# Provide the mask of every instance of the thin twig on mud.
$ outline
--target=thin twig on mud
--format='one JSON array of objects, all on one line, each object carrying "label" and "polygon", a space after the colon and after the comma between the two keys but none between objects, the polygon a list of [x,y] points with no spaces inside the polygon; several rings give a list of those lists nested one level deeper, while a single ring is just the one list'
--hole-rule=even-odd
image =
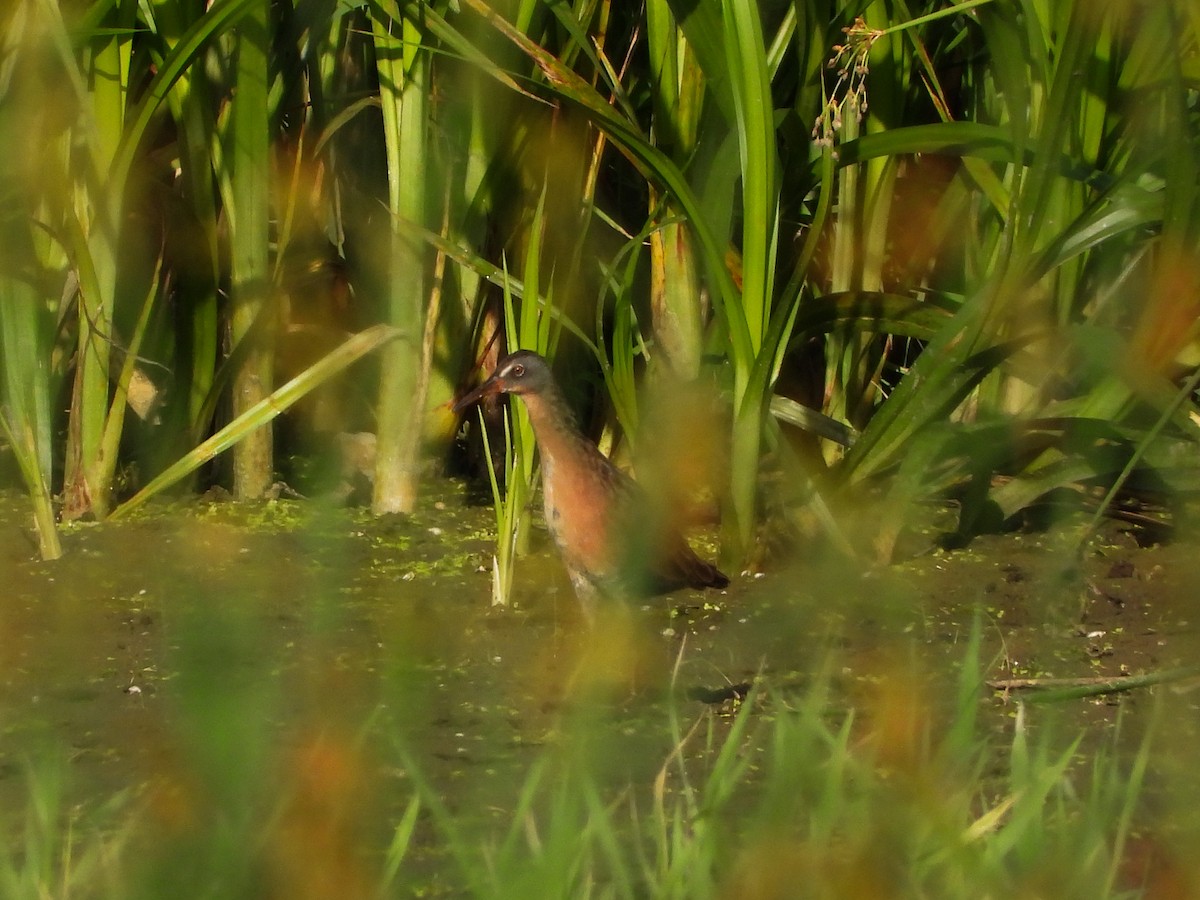
[{"label": "thin twig on mud", "polygon": [[1138,675],[1118,676],[1096,676],[1072,678],[1014,678],[986,680],[985,684],[990,689],[1007,693],[1014,691],[1031,691],[1038,692],[1036,699],[1040,701],[1066,699],[1128,691],[1139,688],[1200,678],[1200,667],[1183,667]]}]

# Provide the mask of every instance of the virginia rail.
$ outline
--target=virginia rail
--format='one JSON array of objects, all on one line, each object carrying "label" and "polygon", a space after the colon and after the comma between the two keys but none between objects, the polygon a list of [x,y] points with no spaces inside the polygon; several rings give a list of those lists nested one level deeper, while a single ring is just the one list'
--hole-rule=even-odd
[{"label": "virginia rail", "polygon": [[678,530],[663,516],[654,515],[651,501],[631,478],[617,468],[581,433],[545,359],[531,351],[518,351],[501,359],[490,379],[454,403],[457,412],[486,396],[504,393],[519,395],[526,406],[540,452],[545,519],[587,616],[593,616],[597,594],[633,595],[659,593],[684,587],[723,588],[729,579],[714,566],[697,557]]}]

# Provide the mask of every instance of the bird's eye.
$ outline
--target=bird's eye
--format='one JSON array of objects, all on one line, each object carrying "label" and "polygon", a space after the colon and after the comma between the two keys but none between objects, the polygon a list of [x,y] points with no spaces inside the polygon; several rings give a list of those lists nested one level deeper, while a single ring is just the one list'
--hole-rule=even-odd
[{"label": "bird's eye", "polygon": [[521,378],[525,373],[525,367],[519,364],[512,367],[510,371],[510,376],[514,378]]}]

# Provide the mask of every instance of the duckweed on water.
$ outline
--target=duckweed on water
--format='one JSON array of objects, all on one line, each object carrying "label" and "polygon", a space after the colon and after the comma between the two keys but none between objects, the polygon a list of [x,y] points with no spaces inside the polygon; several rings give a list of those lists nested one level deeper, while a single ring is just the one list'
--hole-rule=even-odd
[{"label": "duckweed on water", "polygon": [[[576,895],[629,882],[631,895],[697,896],[732,890],[730,878],[796,881],[810,866],[834,879],[848,859],[869,859],[911,876],[911,890],[938,897],[976,897],[981,884],[1009,897],[1053,864],[1096,897],[1117,897],[1126,875],[1109,879],[1094,868],[1130,831],[1110,810],[1123,802],[1166,852],[1192,834],[1189,818],[1140,804],[1131,759],[1143,752],[1148,770],[1172,780],[1174,744],[1198,730],[1189,696],[1157,692],[1171,708],[1172,737],[1154,739],[1149,693],[1028,714],[981,688],[982,674],[1097,674],[1164,664],[1196,652],[1195,634],[1175,628],[1190,568],[1130,547],[1115,568],[1110,553],[1081,575],[1104,586],[1083,608],[1089,631],[1104,631],[1104,655],[1088,656],[1088,640],[1047,622],[1040,594],[1046,581],[1024,542],[981,541],[974,550],[863,576],[825,561],[735,582],[720,598],[683,594],[632,611],[620,629],[581,630],[574,600],[553,557],[541,553],[521,566],[521,608],[492,609],[487,577],[473,570],[488,554],[486,509],[379,522],[356,511],[322,510],[287,501],[260,512],[179,508],[67,533],[69,556],[54,566],[9,560],[4,576],[14,599],[0,609],[4,735],[0,758],[0,809],[74,809],[71,855],[55,854],[37,876],[0,853],[0,893],[31,898],[51,883],[81,886],[104,860],[115,896],[153,896],[154,871],[193,871],[192,885],[228,894],[241,872],[270,880],[264,845],[302,840],[307,815],[290,798],[303,795],[351,831],[354,865],[391,873],[389,896],[436,888],[442,894]],[[18,774],[47,742],[64,750],[58,800]],[[52,825],[9,816],[8,848],[68,839]],[[693,690],[754,682],[751,700],[713,708],[685,699]],[[404,860],[393,869],[388,847],[416,801],[419,809]],[[983,606],[976,656],[967,658],[974,611]],[[218,837],[216,821],[243,823],[239,840]],[[970,833],[951,855],[935,836]],[[1083,750],[1109,754],[1093,777]],[[922,785],[949,785],[936,804]],[[214,808],[215,798],[234,796],[238,808]],[[333,865],[314,849],[306,865]]]}]

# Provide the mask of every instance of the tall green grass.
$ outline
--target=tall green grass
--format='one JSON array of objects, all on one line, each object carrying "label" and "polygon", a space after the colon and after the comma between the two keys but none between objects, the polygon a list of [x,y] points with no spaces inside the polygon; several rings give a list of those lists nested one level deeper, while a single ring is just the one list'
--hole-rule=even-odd
[{"label": "tall green grass", "polygon": [[[753,555],[764,513],[763,474],[788,473],[784,514],[803,524],[815,506],[828,523],[880,495],[887,514],[866,525],[866,552],[889,558],[916,505],[934,496],[959,499],[963,539],[1050,500],[1099,492],[1104,508],[1132,491],[1193,492],[1196,409],[1185,380],[1193,370],[1197,142],[1190,57],[1197,22],[1183,0],[1165,0],[1143,17],[1126,2],[823,0],[787,5],[657,0],[641,11],[604,2],[277,4],[222,0],[202,9],[181,2],[58,4],[22,0],[4,13],[3,127],[18,149],[3,170],[13,248],[4,266],[13,312],[5,312],[8,367],[7,440],[20,457],[47,552],[53,554],[52,515],[104,517],[129,495],[271,393],[277,368],[300,336],[323,330],[327,350],[374,323],[399,329],[383,363],[373,410],[345,426],[379,432],[375,509],[411,508],[425,449],[446,446],[448,417],[437,412],[471,364],[505,259],[526,259],[540,202],[546,226],[539,283],[528,293],[510,279],[520,321],[551,299],[575,368],[599,370],[604,444],[638,443],[641,373],[720,386],[702,429],[720,429],[727,467],[720,486],[723,555],[738,562]],[[234,479],[253,495],[275,478],[266,416],[240,438],[255,475]],[[124,416],[130,384],[152,387],[157,411],[145,422]],[[40,108],[24,91],[41,78],[66,87]]]},{"label": "tall green grass", "polygon": [[[779,370],[815,338],[821,341],[826,376],[821,411],[862,433],[843,461],[837,448],[825,455],[835,483],[861,492],[891,474],[889,512],[874,540],[875,552],[888,557],[914,500],[965,488],[962,532],[993,526],[1060,487],[1115,477],[1122,454],[1084,460],[1058,447],[1028,458],[1012,443],[997,447],[993,416],[1043,436],[1042,421],[1078,414],[1081,422],[1138,414],[1128,375],[1094,377],[1073,363],[1138,315],[1116,310],[1112,294],[1157,256],[1163,178],[1171,164],[1186,172],[1197,147],[1175,80],[1143,71],[1144,48],[1190,41],[1181,7],[1168,3],[1135,28],[1126,7],[998,2],[919,10],[900,4],[813,4],[765,24],[752,6],[714,3],[652,9],[647,40],[655,119],[649,134],[629,101],[631,83],[614,82],[612,67],[600,71],[598,86],[566,62],[571,52],[528,41],[477,3],[475,8],[540,67],[549,93],[585,112],[623,153],[654,196],[666,197],[696,237],[699,254],[672,262],[679,283],[702,311],[702,293],[688,288],[690,267],[700,265],[712,298],[734,412],[724,536],[730,554],[743,556],[754,542],[762,438],[775,428],[765,416]],[[667,310],[663,244],[674,224],[654,232],[651,282],[656,313]],[[1132,436],[1132,443],[1194,442],[1194,429],[1177,410],[1178,433]],[[1174,164],[1142,142],[1155,129],[1172,129]],[[661,315],[665,353],[679,343],[680,314]],[[921,153],[946,157],[945,176],[923,180]],[[1147,95],[1163,100],[1136,123],[1126,110]],[[1160,389],[1151,403],[1163,409],[1175,394]],[[784,247],[779,223],[786,219],[796,236]],[[1190,202],[1182,200],[1175,221],[1194,218]],[[739,284],[729,277],[729,251],[736,251]],[[692,67],[683,91],[680,59]],[[1073,397],[1046,388],[1070,383]],[[663,153],[681,139],[685,154]]]}]

